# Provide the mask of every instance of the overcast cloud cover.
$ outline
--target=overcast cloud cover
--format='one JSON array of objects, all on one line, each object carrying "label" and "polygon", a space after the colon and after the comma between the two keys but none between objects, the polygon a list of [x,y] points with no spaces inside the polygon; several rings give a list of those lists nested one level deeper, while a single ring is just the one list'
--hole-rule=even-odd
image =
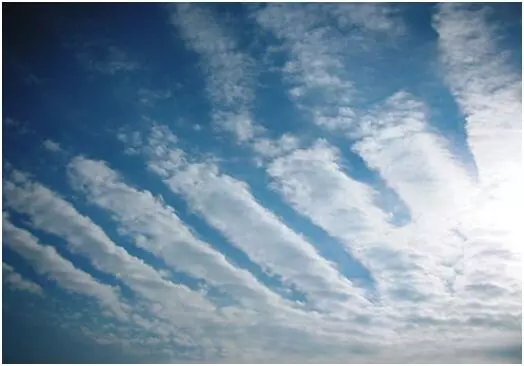
[{"label": "overcast cloud cover", "polygon": [[521,245],[524,240],[521,149],[521,4],[278,4],[179,4],[6,4],[3,8],[3,207],[2,230],[3,362],[194,362],[521,363],[522,333]]}]

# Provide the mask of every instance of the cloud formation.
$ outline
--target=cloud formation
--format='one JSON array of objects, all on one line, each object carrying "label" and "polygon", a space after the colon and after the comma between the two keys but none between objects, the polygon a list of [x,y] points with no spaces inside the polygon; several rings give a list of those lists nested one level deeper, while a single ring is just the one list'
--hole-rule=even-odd
[{"label": "cloud formation", "polygon": [[62,151],[62,149],[58,143],[48,139],[46,139],[42,144],[44,148],[52,152],[58,152]]},{"label": "cloud formation", "polygon": [[[26,301],[52,321],[118,353],[153,362],[420,362],[519,362],[522,334],[521,229],[521,78],[514,62],[520,49],[502,36],[508,31],[496,5],[444,4],[424,7],[428,20],[419,22],[411,18],[418,8],[394,4],[270,4],[231,5],[179,4],[143,9],[139,16],[152,26],[135,33],[132,42],[96,42],[107,34],[66,50],[85,67],[71,78],[60,76],[56,88],[85,87],[84,78],[110,92],[72,104],[56,102],[50,89],[44,103],[35,103],[36,116],[9,99],[10,117],[3,119],[10,143],[4,161],[3,198],[4,283],[7,301]],[[425,48],[430,56],[406,71],[396,57]],[[67,154],[32,155],[32,146],[58,153],[67,145]],[[130,54],[147,54],[148,68],[131,59]],[[458,151],[470,153],[474,168],[467,167]],[[399,88],[387,76],[396,72],[405,85]],[[135,18],[125,13],[118,24],[134,24]],[[23,120],[31,134],[15,133],[20,124]],[[112,77],[108,79],[92,78],[93,72]],[[175,80],[177,84],[167,88],[164,80]],[[47,79],[44,64],[38,74]]]},{"label": "cloud formation", "polygon": [[90,71],[106,75],[114,75],[120,73],[135,72],[141,69],[141,65],[137,62],[131,59],[125,51],[114,45],[104,42],[100,42],[88,41],[90,42],[78,43],[72,43],[76,53],[76,57],[80,64]]},{"label": "cloud formation", "polygon": [[3,262],[2,265],[2,272],[3,280],[9,287],[14,288],[18,290],[25,291],[36,294],[42,296],[44,292],[41,286],[21,276],[13,267],[8,264]]},{"label": "cloud formation", "polygon": [[124,319],[126,318],[126,312],[123,306],[118,299],[118,295],[114,289],[98,282],[85,272],[79,270],[70,262],[61,257],[53,247],[39,244],[38,239],[28,232],[13,225],[4,218],[3,221],[3,237],[10,248],[19,254],[31,263],[39,274],[48,276],[58,283],[67,290],[91,296],[97,299],[103,306],[107,308],[118,317]]}]

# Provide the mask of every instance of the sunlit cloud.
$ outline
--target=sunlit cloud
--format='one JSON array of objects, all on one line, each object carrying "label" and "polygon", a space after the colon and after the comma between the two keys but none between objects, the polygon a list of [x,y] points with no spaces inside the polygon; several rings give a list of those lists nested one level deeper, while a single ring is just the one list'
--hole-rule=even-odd
[{"label": "sunlit cloud", "polygon": [[[472,4],[196,4],[111,5],[114,14],[100,5],[85,6],[85,13],[56,7],[56,27],[31,41],[20,26],[48,21],[47,12],[3,9],[9,19],[7,52],[16,52],[45,83],[29,83],[6,70],[3,206],[3,267],[4,303],[10,311],[4,337],[25,324],[45,324],[51,345],[61,331],[83,340],[83,348],[119,361],[154,362],[486,363],[521,362],[522,287],[521,276],[522,209],[520,40],[512,35],[520,25],[520,5]],[[6,362],[28,361],[27,353],[11,342]],[[64,359],[76,363],[95,359],[87,351],[64,353]],[[54,361],[49,351],[38,350],[34,357],[42,362]],[[38,334],[24,334],[27,345],[39,343]]]}]

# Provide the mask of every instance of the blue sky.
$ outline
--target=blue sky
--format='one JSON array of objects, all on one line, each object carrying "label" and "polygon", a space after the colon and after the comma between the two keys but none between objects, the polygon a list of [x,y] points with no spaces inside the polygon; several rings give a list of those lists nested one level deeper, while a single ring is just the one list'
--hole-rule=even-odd
[{"label": "blue sky", "polygon": [[521,4],[77,4],[6,4],[3,8],[3,291],[3,362],[392,362],[515,363],[521,361],[522,290],[521,285],[522,200],[521,133]]}]

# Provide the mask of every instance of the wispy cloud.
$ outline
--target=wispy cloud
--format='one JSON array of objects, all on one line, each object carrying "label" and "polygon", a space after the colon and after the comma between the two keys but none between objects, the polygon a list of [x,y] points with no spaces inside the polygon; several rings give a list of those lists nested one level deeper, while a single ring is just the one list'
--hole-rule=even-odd
[{"label": "wispy cloud", "polygon": [[283,77],[288,81],[288,93],[301,109],[307,112],[314,123],[331,131],[350,131],[357,117],[355,107],[356,91],[348,63],[362,49],[362,45],[368,45],[376,41],[375,36],[379,34],[397,35],[404,26],[401,19],[395,16],[389,6],[374,4],[269,4],[253,12],[252,16],[262,29],[270,32],[282,42],[285,50],[290,56],[282,68]]},{"label": "wispy cloud", "polygon": [[118,174],[103,162],[77,157],[70,162],[70,175],[74,186],[85,193],[90,201],[113,213],[122,233],[131,236],[137,245],[153,253],[177,270],[185,272],[212,285],[217,286],[238,298],[245,306],[263,311],[266,307],[279,301],[276,296],[258,282],[249,272],[237,268],[230,264],[222,254],[212,249],[209,244],[195,237],[191,229],[184,224],[171,208],[147,191],[138,190],[126,184]]},{"label": "wispy cloud", "polygon": [[235,41],[222,26],[218,25],[218,18],[214,16],[209,7],[202,6],[197,4],[179,4],[172,8],[170,17],[171,23],[177,28],[189,47],[201,55],[204,59],[204,68],[209,84],[208,90],[213,101],[227,108],[238,104],[245,105],[251,102],[253,98],[253,94],[250,83],[250,67],[253,61],[244,53],[240,51]]},{"label": "wispy cloud", "polygon": [[[3,184],[5,250],[35,270],[25,279],[23,269],[3,262],[4,286],[44,295],[39,301],[53,302],[52,320],[103,345],[151,362],[377,362],[381,363],[514,361],[521,348],[522,287],[521,282],[522,195],[521,146],[521,82],[514,55],[504,49],[514,41],[498,36],[506,31],[492,5],[446,4],[416,7],[400,4],[272,4],[235,5],[175,4],[162,7],[168,24],[143,31],[166,32],[136,38],[124,49],[93,34],[72,46],[90,81],[111,89],[112,84],[92,75],[107,74],[134,103],[124,103],[111,92],[101,98],[87,98],[76,108],[87,111],[98,140],[80,134],[65,121],[50,125],[30,124],[40,120],[61,121],[53,104],[9,102],[11,116],[24,116],[25,124],[5,117],[3,123],[10,143]],[[29,146],[60,153],[64,147],[44,136],[59,126],[71,156],[47,153],[44,167],[35,155],[19,153]],[[412,69],[404,69],[405,53],[416,53],[429,49]],[[43,62],[37,74],[60,85],[72,85],[58,74],[49,79]],[[471,153],[477,169],[466,168],[456,150]],[[154,67],[146,67],[132,58],[146,49]],[[186,73],[196,61],[203,76]],[[86,299],[84,308],[75,308],[78,295]],[[122,90],[132,79],[133,90]]]},{"label": "wispy cloud", "polygon": [[114,75],[118,73],[135,72],[143,68],[138,62],[134,60],[122,49],[112,44],[106,44],[106,42],[91,42],[82,43],[74,42],[70,45],[76,54],[76,57],[80,63],[82,65],[90,71],[108,75]]},{"label": "wispy cloud", "polygon": [[377,33],[383,35],[397,36],[405,32],[405,25],[401,17],[392,5],[388,5],[367,3],[352,4],[348,3],[339,3],[320,7],[329,15],[335,17],[339,26],[343,29],[353,29],[355,26],[364,31]]},{"label": "wispy cloud", "polygon": [[442,212],[451,213],[452,206],[462,207],[467,203],[472,183],[465,169],[454,158],[448,148],[446,140],[432,132],[425,113],[425,106],[406,93],[399,92],[389,98],[373,112],[362,118],[358,126],[359,133],[363,136],[352,148],[360,154],[369,166],[380,173],[388,185],[396,191],[407,205],[415,221],[429,219],[433,221],[431,225],[435,225],[435,220],[446,219]]},{"label": "wispy cloud", "polygon": [[[434,16],[434,26],[439,35],[440,59],[444,74],[466,118],[467,140],[478,170],[478,180],[473,202],[463,215],[462,223],[466,242],[465,253],[467,261],[464,265],[464,276],[460,278],[460,289],[471,294],[470,302],[481,298],[490,303],[485,307],[509,306],[504,311],[496,312],[498,318],[504,314],[517,314],[521,296],[520,269],[522,227],[517,221],[522,215],[522,198],[521,187],[523,182],[521,162],[521,79],[519,71],[510,66],[508,55],[496,41],[498,30],[488,22],[489,7],[476,8],[465,4],[441,4]],[[493,242],[497,242],[497,251],[492,248]],[[494,269],[505,267],[504,271]]]},{"label": "wispy cloud", "polygon": [[172,97],[172,92],[169,90],[154,90],[146,88],[140,88],[137,92],[140,103],[146,106],[153,107],[157,103],[162,101],[167,100]]},{"label": "wispy cloud", "polygon": [[254,61],[245,53],[241,51],[235,41],[219,23],[208,7],[195,4],[178,4],[171,9],[170,17],[171,23],[177,29],[189,48],[195,51],[203,58],[203,68],[207,81],[207,90],[213,104],[213,118],[219,127],[235,134],[240,141],[247,141],[255,135],[255,127],[249,110],[254,97],[253,87],[254,83],[253,77],[254,71],[253,67]]},{"label": "wispy cloud", "polygon": [[3,124],[6,128],[11,130],[19,134],[23,135],[27,134],[34,133],[34,132],[26,121],[22,121],[9,117],[5,117],[7,118],[3,118]]},{"label": "wispy cloud", "polygon": [[45,139],[47,140],[44,140],[43,144],[42,144],[44,148],[52,152],[61,152],[62,150],[62,149],[58,143],[49,139]]},{"label": "wispy cloud", "polygon": [[2,276],[3,280],[10,288],[18,290],[25,291],[42,296],[45,294],[41,286],[34,282],[23,277],[10,265],[2,261]]},{"label": "wispy cloud", "polygon": [[128,316],[129,307],[120,302],[117,290],[107,285],[102,284],[96,281],[91,275],[76,268],[72,263],[60,256],[52,246],[41,245],[36,237],[27,231],[16,227],[4,218],[3,221],[3,237],[8,247],[19,254],[31,263],[35,270],[40,274],[48,276],[66,290],[75,292],[95,298],[102,306],[119,318],[125,320]]},{"label": "wispy cloud", "polygon": [[288,155],[277,158],[268,165],[267,172],[273,178],[272,185],[298,213],[302,214],[341,242],[349,253],[362,261],[372,272],[378,283],[378,291],[385,300],[401,289],[406,292],[410,289],[419,296],[423,293],[427,293],[424,286],[419,289],[410,276],[413,264],[406,252],[409,248],[393,239],[393,228],[387,224],[386,215],[374,203],[375,193],[370,187],[347,176],[338,165],[338,151],[321,139],[312,148],[296,150]]},{"label": "wispy cloud", "polygon": [[149,301],[152,313],[164,319],[176,319],[173,332],[179,323],[184,323],[184,318],[179,314],[189,310],[206,309],[211,312],[201,314],[207,316],[212,315],[213,305],[206,301],[201,294],[191,291],[185,286],[175,284],[165,279],[160,273],[140,259],[132,256],[123,248],[117,245],[94,223],[87,217],[80,214],[72,205],[56,194],[40,184],[32,181],[27,175],[15,170],[11,175],[11,179],[4,183],[5,204],[12,209],[27,215],[35,227],[60,237],[66,241],[68,251],[86,256],[96,268],[117,278],[141,296],[144,300]]},{"label": "wispy cloud", "polygon": [[261,137],[253,141],[252,147],[255,152],[263,157],[273,158],[294,150],[298,148],[300,144],[299,139],[291,134],[284,134],[277,140],[273,140],[265,137]]},{"label": "wispy cloud", "polygon": [[[434,26],[439,35],[440,59],[444,74],[458,102],[466,117],[467,142],[474,157],[478,172],[480,189],[477,195],[477,203],[492,213],[489,217],[472,213],[476,221],[481,220],[483,226],[513,231],[512,242],[518,241],[523,232],[516,220],[522,216],[522,205],[515,203],[522,200],[521,186],[524,181],[521,168],[522,160],[522,129],[521,78],[520,71],[510,65],[509,61],[510,53],[506,52],[496,41],[498,30],[488,22],[489,8],[474,9],[470,6],[447,4],[439,7],[434,17]],[[504,220],[496,219],[504,216]]]},{"label": "wispy cloud", "polygon": [[[290,229],[271,212],[259,204],[245,183],[220,172],[215,164],[205,161],[190,163],[186,154],[174,144],[177,140],[167,128],[158,126],[150,137],[146,151],[149,169],[158,175],[174,193],[182,195],[190,205],[192,209],[201,215],[212,226],[224,234],[230,242],[245,252],[255,262],[271,273],[281,275],[285,283],[292,284],[309,295],[307,301],[323,311],[348,313],[345,307],[349,300],[366,303],[356,289],[336,271],[333,265],[320,256],[310,243]],[[303,275],[303,268],[308,268],[307,275]]]},{"label": "wispy cloud", "polygon": [[443,70],[453,92],[466,116],[467,123],[468,141],[475,159],[482,181],[500,173],[501,168],[507,170],[506,164],[520,164],[521,150],[521,78],[520,71],[510,66],[509,61],[510,54],[496,43],[497,31],[494,25],[489,25],[487,19],[489,8],[473,9],[471,5],[459,4],[441,4],[434,18],[434,26],[439,36],[438,42]]}]

